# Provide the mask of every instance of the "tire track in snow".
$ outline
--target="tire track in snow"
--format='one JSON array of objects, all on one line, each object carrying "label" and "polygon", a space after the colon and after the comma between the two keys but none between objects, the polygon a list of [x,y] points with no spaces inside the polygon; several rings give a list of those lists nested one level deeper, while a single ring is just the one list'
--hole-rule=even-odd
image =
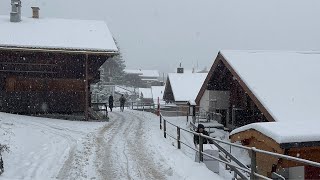
[{"label": "tire track in snow", "polygon": [[143,119],[129,112],[118,113],[114,112],[113,114],[120,118],[118,122],[114,122],[109,126],[107,126],[100,131],[97,139],[97,171],[101,178],[102,179],[166,179],[164,172],[161,167],[157,167],[149,153],[144,142]]},{"label": "tire track in snow", "polygon": [[[125,141],[122,139],[125,129],[127,129],[128,124],[126,124],[123,116],[118,113],[114,112],[109,114],[118,117],[108,125],[101,129],[97,137],[97,149],[96,166],[98,175],[103,179],[132,179],[128,173],[127,168],[124,167],[128,163],[126,159],[121,159],[122,155],[120,154],[121,150],[125,148]],[[122,174],[125,172],[125,175]]]}]

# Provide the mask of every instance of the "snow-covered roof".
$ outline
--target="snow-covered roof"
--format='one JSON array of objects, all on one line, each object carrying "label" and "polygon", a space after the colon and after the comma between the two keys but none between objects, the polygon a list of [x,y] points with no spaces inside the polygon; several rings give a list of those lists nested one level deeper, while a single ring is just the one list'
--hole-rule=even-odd
[{"label": "snow-covered roof", "polygon": [[130,87],[125,87],[116,85],[115,88],[115,92],[119,93],[120,94],[126,94],[130,95],[134,94],[134,89]]},{"label": "snow-covered roof", "polygon": [[9,16],[0,16],[0,47],[32,48],[57,49],[91,51],[113,52],[118,51],[112,36],[105,22],[101,21],[91,20],[55,19],[43,18],[38,19],[32,18],[22,18],[22,22],[14,23],[10,22]]},{"label": "snow-covered roof", "polygon": [[155,103],[157,103],[158,99],[159,96],[159,100],[162,101],[163,99],[163,95],[165,87],[166,86],[152,86],[151,89],[152,93],[152,97]]},{"label": "snow-covered roof", "polygon": [[319,129],[320,125],[320,121],[315,122],[311,123],[308,123],[303,120],[298,121],[290,123],[282,122],[269,122],[255,123],[244,126],[236,129],[231,132],[230,135],[232,135],[248,130],[253,129],[260,132],[265,135],[271,138],[280,144],[283,143],[307,142],[309,142],[320,141],[320,133]]},{"label": "snow-covered roof", "polygon": [[207,73],[169,73],[168,76],[173,93],[175,101],[186,101],[195,100],[198,93],[207,75]]},{"label": "snow-covered roof", "polygon": [[319,81],[320,75],[320,52],[299,52],[277,51],[235,51],[229,50],[220,52],[235,72],[239,75],[241,79],[272,116],[275,121],[292,123],[302,121],[306,123],[309,121],[320,120],[319,116],[317,115],[320,99],[320,85]]},{"label": "snow-covered roof", "polygon": [[139,88],[139,96],[140,98],[142,93],[144,99],[152,99],[152,95],[151,88]]},{"label": "snow-covered roof", "polygon": [[128,74],[136,74],[142,77],[154,77],[158,78],[160,75],[158,70],[145,70],[137,69],[139,70],[129,69],[125,69],[124,71]]}]

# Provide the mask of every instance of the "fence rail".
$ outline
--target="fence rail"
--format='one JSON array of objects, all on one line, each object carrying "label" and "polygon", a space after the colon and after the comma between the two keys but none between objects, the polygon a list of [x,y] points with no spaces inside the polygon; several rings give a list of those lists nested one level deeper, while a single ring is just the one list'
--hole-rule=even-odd
[{"label": "fence rail", "polygon": [[[269,155],[275,157],[297,162],[315,167],[320,167],[320,163],[308,160],[277,153],[267,151],[255,148],[256,147],[248,147],[233,143],[222,140],[208,136],[186,129],[180,127],[171,122],[166,120],[160,112],[160,128],[164,133],[164,137],[168,136],[176,140],[178,144],[178,149],[181,149],[181,144],[182,144],[193,150],[199,154],[200,160],[199,162],[203,161],[203,155],[214,159],[220,162],[225,164],[233,170],[238,176],[243,179],[258,179],[270,179],[270,178],[260,174],[257,172],[256,163],[256,154],[259,153]],[[249,151],[251,156],[251,164],[250,168],[242,163],[235,157],[221,146],[217,143],[221,143]],[[219,158],[213,156],[204,152],[203,151],[203,138],[212,140],[214,145],[219,149],[219,151],[224,153],[224,156],[219,153]],[[180,132],[181,130],[197,136],[199,137],[199,145],[198,149],[191,146],[184,142],[180,138]],[[175,137],[167,132],[167,124],[173,126],[177,128],[177,136]],[[232,165],[231,160],[236,163]],[[280,178],[281,176],[277,174],[274,174]],[[225,156],[230,158],[229,160]],[[246,175],[248,173],[249,177]]]}]

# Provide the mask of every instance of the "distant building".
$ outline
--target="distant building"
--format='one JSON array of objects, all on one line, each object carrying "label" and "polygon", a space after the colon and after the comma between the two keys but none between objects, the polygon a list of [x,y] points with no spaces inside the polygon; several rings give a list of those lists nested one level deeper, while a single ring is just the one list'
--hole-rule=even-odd
[{"label": "distant building", "polygon": [[90,106],[90,84],[99,81],[100,77],[98,69],[107,59],[117,54],[117,49],[112,36],[106,24],[102,21],[80,20],[56,19],[39,18],[39,8],[33,7],[33,18],[25,18],[21,17],[21,4],[20,0],[12,0],[12,9],[11,16],[0,16],[0,94],[1,98],[0,103],[0,111],[27,114],[44,113],[75,113],[84,112],[88,120],[88,110]]},{"label": "distant building", "polygon": [[158,104],[158,99],[159,101],[160,104],[165,104],[164,99],[163,101],[163,97],[165,86],[152,86],[151,89],[153,101],[154,104]]},{"label": "distant building", "polygon": [[184,72],[184,69],[180,67],[181,68],[177,68],[177,73],[169,73],[167,79],[163,96],[163,100],[167,102],[168,103],[174,103],[178,105],[185,105],[190,101],[195,101],[197,95],[207,75],[207,73],[200,73]]},{"label": "distant building", "polygon": [[139,99],[142,101],[140,102],[151,104],[153,103],[151,88],[140,88],[138,89],[139,95]]},{"label": "distant building", "polygon": [[151,86],[155,86],[162,85],[159,79],[160,77],[159,71],[157,70],[140,70],[142,69],[135,70],[129,69],[125,69],[124,72],[130,76],[138,76],[144,84],[146,88],[147,87],[150,88]]}]

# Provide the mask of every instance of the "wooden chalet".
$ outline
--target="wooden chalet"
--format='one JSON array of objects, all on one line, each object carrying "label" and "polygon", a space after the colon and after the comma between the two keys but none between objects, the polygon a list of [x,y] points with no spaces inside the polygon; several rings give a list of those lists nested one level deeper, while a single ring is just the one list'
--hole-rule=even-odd
[{"label": "wooden chalet", "polygon": [[[197,104],[209,111],[214,111],[222,113],[224,117],[221,123],[233,130],[230,137],[232,142],[240,141],[244,145],[282,154],[303,158],[313,161],[320,162],[320,143],[318,107],[320,88],[320,84],[316,83],[320,76],[320,56],[319,52],[268,51],[233,51],[220,51],[216,58],[196,99]],[[257,161],[258,173],[271,177],[271,172],[276,172],[290,179],[319,179],[320,175],[320,170],[317,168],[257,153]]]},{"label": "wooden chalet", "polygon": [[188,102],[194,102],[196,97],[203,82],[206,77],[207,73],[200,73],[184,72],[184,69],[180,67],[180,68],[177,69],[177,73],[169,73],[167,79],[163,95],[163,100],[167,103],[172,104],[177,106],[179,111],[185,114],[189,111],[189,107]]},{"label": "wooden chalet", "polygon": [[75,20],[36,18],[20,18],[21,21],[9,21],[9,16],[0,16],[0,106],[0,110],[4,112],[24,114],[51,113],[60,113],[65,114],[80,113],[84,113],[85,119],[89,119],[88,113],[90,106],[90,84],[100,80],[99,67],[109,58],[117,54],[117,48],[106,24],[101,21]]}]

